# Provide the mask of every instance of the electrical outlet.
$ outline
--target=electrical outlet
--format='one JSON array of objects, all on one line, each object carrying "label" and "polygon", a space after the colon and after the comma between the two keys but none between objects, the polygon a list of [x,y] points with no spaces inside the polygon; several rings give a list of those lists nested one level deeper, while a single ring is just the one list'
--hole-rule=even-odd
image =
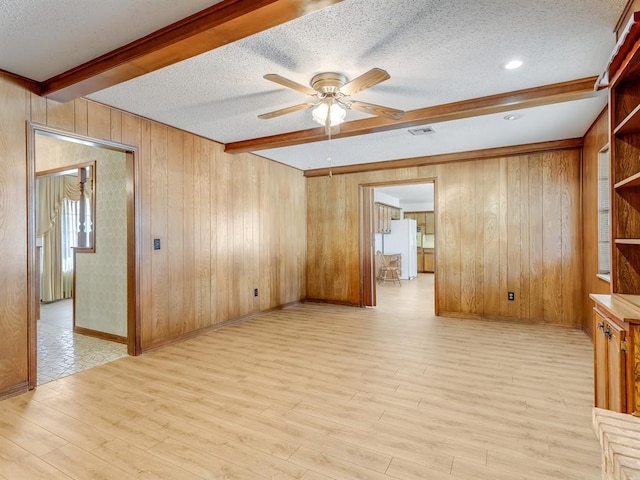
[{"label": "electrical outlet", "polygon": [[508,292],[508,300],[510,301],[514,301],[515,299],[515,293],[513,292]]},{"label": "electrical outlet", "polygon": [[259,292],[258,288],[254,288],[254,297],[258,297],[259,293]]},{"label": "electrical outlet", "polygon": [[153,242],[153,246],[154,250],[160,250],[161,246],[160,245],[160,239],[154,239]]}]

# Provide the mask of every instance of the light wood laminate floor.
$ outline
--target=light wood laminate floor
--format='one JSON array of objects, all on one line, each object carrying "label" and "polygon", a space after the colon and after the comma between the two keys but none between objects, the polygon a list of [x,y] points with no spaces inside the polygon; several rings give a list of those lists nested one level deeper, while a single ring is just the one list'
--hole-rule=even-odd
[{"label": "light wood laminate floor", "polygon": [[592,354],[590,342],[582,332],[551,327],[433,317],[433,275],[420,275],[417,280],[378,288],[379,308],[365,309],[309,304],[264,314],[249,321],[138,357],[129,357],[45,384],[33,392],[0,402],[0,479],[259,479],[266,478],[316,480],[328,479],[513,480],[595,480],[600,478],[600,451],[590,425],[592,390]]}]

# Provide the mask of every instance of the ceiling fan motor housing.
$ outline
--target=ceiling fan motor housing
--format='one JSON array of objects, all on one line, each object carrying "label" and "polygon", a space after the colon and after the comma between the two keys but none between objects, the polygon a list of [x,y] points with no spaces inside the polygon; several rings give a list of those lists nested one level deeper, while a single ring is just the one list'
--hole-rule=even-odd
[{"label": "ceiling fan motor housing", "polygon": [[331,72],[325,72],[316,75],[312,78],[310,84],[312,88],[321,94],[333,96],[340,94],[339,89],[349,81],[346,76],[339,73]]}]

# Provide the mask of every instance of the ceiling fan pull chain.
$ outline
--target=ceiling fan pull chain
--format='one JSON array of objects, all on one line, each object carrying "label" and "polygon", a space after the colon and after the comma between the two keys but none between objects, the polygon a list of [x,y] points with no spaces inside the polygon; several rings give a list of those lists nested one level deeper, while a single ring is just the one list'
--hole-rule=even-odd
[{"label": "ceiling fan pull chain", "polygon": [[[327,160],[329,167],[329,178],[332,178],[332,168],[331,147],[331,128],[329,128],[328,131],[327,153]],[[330,110],[327,115],[329,116],[330,114]]]}]

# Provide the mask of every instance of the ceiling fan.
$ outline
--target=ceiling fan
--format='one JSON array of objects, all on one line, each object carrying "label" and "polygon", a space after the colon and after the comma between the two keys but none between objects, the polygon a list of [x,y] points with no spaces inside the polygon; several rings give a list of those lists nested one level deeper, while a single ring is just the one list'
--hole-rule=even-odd
[{"label": "ceiling fan", "polygon": [[325,126],[326,135],[331,135],[331,128],[341,124],[346,114],[345,108],[391,119],[398,120],[404,117],[405,111],[392,108],[359,101],[351,100],[346,98],[389,79],[390,75],[386,71],[379,68],[374,68],[350,81],[343,74],[332,72],[319,73],[312,78],[308,87],[276,74],[268,74],[263,77],[268,80],[316,98],[316,100],[307,102],[259,115],[258,118],[268,119],[310,108],[317,107],[313,112],[313,120]]}]

